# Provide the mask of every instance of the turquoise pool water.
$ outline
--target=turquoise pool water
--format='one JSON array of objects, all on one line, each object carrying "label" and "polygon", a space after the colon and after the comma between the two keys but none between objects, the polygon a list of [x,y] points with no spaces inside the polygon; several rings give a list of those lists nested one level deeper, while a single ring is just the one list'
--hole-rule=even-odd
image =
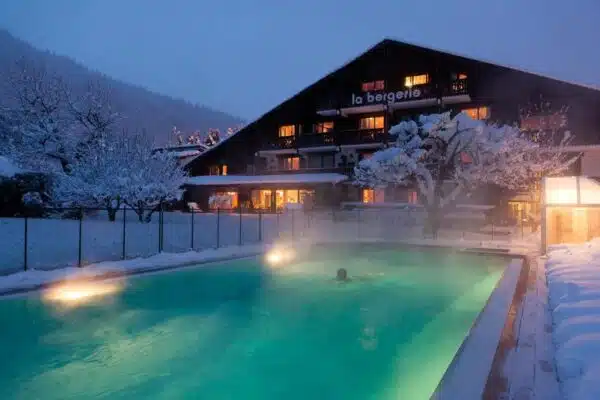
[{"label": "turquoise pool water", "polygon": [[[124,290],[69,309],[43,300],[39,294],[10,298],[0,301],[1,340],[0,345],[0,399],[210,399],[303,399],[428,399],[503,272],[507,261],[497,258],[440,251],[399,250],[368,246],[311,249],[310,255],[275,270],[265,266],[261,259],[244,259],[128,279]],[[337,268],[344,266],[355,280],[341,285],[333,281]]]}]

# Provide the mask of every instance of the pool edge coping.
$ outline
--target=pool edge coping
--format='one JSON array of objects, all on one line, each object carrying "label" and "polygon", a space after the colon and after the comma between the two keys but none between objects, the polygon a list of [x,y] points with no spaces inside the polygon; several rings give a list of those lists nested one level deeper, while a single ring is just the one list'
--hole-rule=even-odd
[{"label": "pool edge coping", "polygon": [[[526,255],[520,254],[510,254],[511,261],[507,266],[481,311],[477,316],[431,397],[431,400],[462,398],[466,399],[485,398],[496,398],[507,390],[507,382],[503,370],[508,351],[512,348],[515,318],[522,304],[523,296],[526,286],[530,266]],[[473,381],[474,370],[473,366],[474,358],[482,359],[481,348],[477,348],[477,355],[465,353],[481,345],[475,341],[485,341],[488,348],[485,357],[489,360],[479,367],[485,366],[485,372],[478,381]],[[498,324],[493,331],[493,340],[489,340],[490,330],[488,326],[491,322]],[[481,254],[492,255],[496,254],[482,252]],[[501,293],[500,289],[504,289],[505,293]],[[502,309],[493,309],[494,306]]]}]

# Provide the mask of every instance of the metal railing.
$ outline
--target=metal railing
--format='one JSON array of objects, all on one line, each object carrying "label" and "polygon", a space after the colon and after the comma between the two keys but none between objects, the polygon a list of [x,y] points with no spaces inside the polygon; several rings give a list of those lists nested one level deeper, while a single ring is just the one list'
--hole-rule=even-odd
[{"label": "metal railing", "polygon": [[[211,213],[156,210],[147,222],[141,222],[139,216],[131,209],[120,209],[110,222],[106,209],[81,209],[46,209],[40,217],[18,217],[0,218],[0,237],[2,249],[0,260],[0,275],[31,269],[51,269],[65,267],[82,267],[94,263],[152,256],[161,252],[176,253],[273,242],[280,240],[294,241],[302,238],[317,241],[369,239],[402,240],[432,238],[432,234],[427,232],[425,213],[418,209],[365,209],[343,210],[336,208],[312,210],[290,210],[276,213],[254,210],[217,211]],[[478,219],[468,220],[461,218],[457,220],[448,219],[436,235],[438,239],[499,241],[504,242],[526,238],[535,228],[521,220],[508,225]],[[147,214],[152,210],[142,210]]]}]

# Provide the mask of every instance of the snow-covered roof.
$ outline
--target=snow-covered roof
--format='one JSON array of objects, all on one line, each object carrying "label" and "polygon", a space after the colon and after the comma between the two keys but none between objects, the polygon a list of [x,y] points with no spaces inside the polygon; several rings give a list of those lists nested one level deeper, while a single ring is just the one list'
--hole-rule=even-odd
[{"label": "snow-covered roof", "polygon": [[0,176],[10,178],[17,174],[22,173],[23,171],[11,162],[8,158],[1,156],[0,157]]},{"label": "snow-covered roof", "polygon": [[171,153],[172,155],[179,158],[183,158],[187,157],[194,156],[198,155],[202,153],[200,150],[185,150],[183,151],[175,151]]},{"label": "snow-covered roof", "polygon": [[336,173],[315,173],[311,174],[297,174],[275,175],[208,175],[191,177],[187,179],[186,184],[194,186],[210,186],[233,185],[268,184],[319,183],[331,183],[333,184],[342,182],[348,179],[348,176]]}]

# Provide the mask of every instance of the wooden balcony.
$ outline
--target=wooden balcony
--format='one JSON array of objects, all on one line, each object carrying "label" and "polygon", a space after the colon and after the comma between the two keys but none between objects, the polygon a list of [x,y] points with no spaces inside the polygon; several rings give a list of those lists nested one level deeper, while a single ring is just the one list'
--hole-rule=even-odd
[{"label": "wooden balcony", "polygon": [[330,131],[323,133],[319,133],[305,134],[298,137],[298,147],[301,148],[311,147],[328,146],[336,145],[336,136],[334,132]]},{"label": "wooden balcony", "polygon": [[366,144],[377,143],[387,143],[390,139],[390,135],[382,128],[380,129],[350,130],[340,131],[331,131],[326,133],[314,134],[306,134],[296,137],[280,137],[265,144],[261,149],[262,151],[275,150],[297,149],[317,147]]},{"label": "wooden balcony", "polygon": [[381,143],[386,143],[389,138],[389,134],[387,134],[383,128],[379,129],[372,129],[358,130],[342,131],[337,133],[336,138],[336,143],[339,145],[356,145],[360,144]]},{"label": "wooden balcony", "polygon": [[285,137],[278,137],[271,140],[265,143],[261,146],[261,150],[277,150],[296,149],[296,136],[287,136]]},{"label": "wooden balcony", "polygon": [[448,96],[467,95],[469,94],[468,87],[468,79],[459,79],[452,82],[444,91],[444,96]]},{"label": "wooden balcony", "polygon": [[260,175],[280,175],[297,174],[320,173],[339,173],[348,175],[352,175],[355,166],[351,165],[336,167],[309,168],[302,165],[299,169],[292,170],[286,169],[280,169],[272,170],[268,169],[263,166],[256,166],[253,170],[253,174]]}]

